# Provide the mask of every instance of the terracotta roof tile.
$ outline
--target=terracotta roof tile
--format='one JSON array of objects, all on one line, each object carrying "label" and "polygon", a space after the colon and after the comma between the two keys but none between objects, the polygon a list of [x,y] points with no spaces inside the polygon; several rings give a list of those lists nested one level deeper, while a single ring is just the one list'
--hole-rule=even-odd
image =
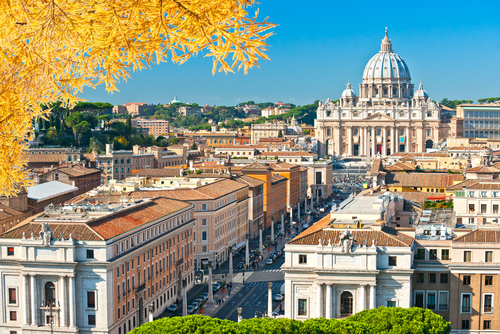
[{"label": "terracotta roof tile", "polygon": [[13,209],[3,204],[0,204],[0,220],[2,220],[14,217],[14,216],[23,215],[24,213],[20,211]]},{"label": "terracotta roof tile", "polygon": [[234,181],[241,182],[250,186],[250,187],[254,187],[259,186],[265,184],[265,182],[261,180],[251,177],[244,175],[239,175]]},{"label": "terracotta roof tile", "polygon": [[445,189],[450,191],[453,190],[462,190],[464,186],[468,187],[479,182],[479,180],[474,179],[470,179],[468,180],[464,180],[464,181],[448,187]]},{"label": "terracotta roof tile", "polygon": [[425,202],[425,200],[429,197],[433,197],[441,194],[442,193],[426,192],[421,192],[417,191],[419,192],[398,192],[399,195],[404,196],[402,197],[409,201],[417,204],[421,204]]},{"label": "terracotta roof tile", "polygon": [[140,177],[172,177],[180,175],[180,169],[174,168],[165,168],[161,169],[143,169],[138,171],[133,174],[133,176]]},{"label": "terracotta roof tile", "polygon": [[[99,174],[103,172],[100,169],[83,167],[84,166],[74,165],[76,166],[68,167],[60,167],[52,169],[54,170],[58,170],[58,171],[73,177],[76,177],[90,175],[99,173]],[[50,172],[52,171],[48,171],[48,172],[42,174],[42,175]]]},{"label": "terracotta roof tile", "polygon": [[28,163],[42,162],[51,163],[58,163],[62,161],[66,161],[66,155],[64,154],[27,154],[29,155],[25,155],[25,158]]},{"label": "terracotta roof tile", "polygon": [[373,175],[377,174],[383,169],[382,160],[378,158],[375,158],[373,161],[373,163],[371,169],[371,175]]},{"label": "terracotta roof tile", "polygon": [[280,157],[287,156],[316,156],[316,154],[314,153],[305,152],[287,151],[277,151],[273,152],[262,152],[258,155],[261,156],[276,156]]},{"label": "terracotta roof tile", "polygon": [[257,162],[254,162],[242,168],[242,172],[244,172],[245,174],[246,171],[253,172],[259,171],[266,172],[270,170],[270,168]]},{"label": "terracotta roof tile", "polygon": [[464,175],[460,174],[429,173],[388,173],[385,179],[386,185],[391,186],[414,187],[437,187],[442,188],[451,186],[457,181],[464,181]]},{"label": "terracotta roof tile", "polygon": [[454,242],[473,243],[496,243],[500,242],[500,229],[476,229],[469,233],[457,238],[453,239]]},{"label": "terracotta roof tile", "polygon": [[466,172],[483,173],[489,174],[494,173],[500,173],[500,169],[495,167],[487,166],[476,166],[478,167],[471,168],[466,170]]},{"label": "terracotta roof tile", "polygon": [[288,179],[280,175],[272,175],[271,181],[273,184],[281,182],[286,180],[287,181]]},{"label": "terracotta roof tile", "polygon": [[384,170],[389,171],[402,171],[415,170],[416,164],[415,164],[408,162],[400,162],[390,166],[384,167]]}]

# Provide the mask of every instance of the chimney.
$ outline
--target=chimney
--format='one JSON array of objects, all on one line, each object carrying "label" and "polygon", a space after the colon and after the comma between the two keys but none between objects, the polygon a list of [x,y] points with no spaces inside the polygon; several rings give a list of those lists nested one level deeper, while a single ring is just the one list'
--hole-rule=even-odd
[{"label": "chimney", "polygon": [[189,163],[189,169],[192,170],[193,170],[193,163],[192,159]]}]

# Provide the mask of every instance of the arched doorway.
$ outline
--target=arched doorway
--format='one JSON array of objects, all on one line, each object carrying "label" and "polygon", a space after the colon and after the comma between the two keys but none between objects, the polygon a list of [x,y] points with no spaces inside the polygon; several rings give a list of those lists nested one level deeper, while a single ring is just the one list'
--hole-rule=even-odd
[{"label": "arched doorway", "polygon": [[344,291],[341,295],[341,302],[340,309],[341,317],[347,317],[352,315],[353,313],[353,298],[352,293],[348,291]]},{"label": "arched doorway", "polygon": [[138,323],[139,327],[142,323],[143,325],[144,320],[142,312],[143,306],[143,300],[144,299],[140,298],[138,304],[139,304],[138,308],[139,310],[138,315],[139,313],[139,325]]},{"label": "arched doorway", "polygon": [[429,140],[426,141],[426,148],[433,148],[433,141],[429,139]]}]

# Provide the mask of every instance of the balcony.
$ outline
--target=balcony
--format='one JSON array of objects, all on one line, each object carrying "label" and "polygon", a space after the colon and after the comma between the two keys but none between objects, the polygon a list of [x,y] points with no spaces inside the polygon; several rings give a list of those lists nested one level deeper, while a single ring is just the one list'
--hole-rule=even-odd
[{"label": "balcony", "polygon": [[427,309],[434,310],[435,310],[436,305],[434,304],[427,304]]},{"label": "balcony", "polygon": [[462,313],[470,313],[471,311],[471,306],[462,306]]},{"label": "balcony", "polygon": [[448,309],[448,304],[439,304],[439,311],[447,311]]},{"label": "balcony", "polygon": [[183,264],[183,259],[181,259],[176,262],[176,266],[179,266]]},{"label": "balcony", "polygon": [[493,311],[493,307],[491,306],[484,306],[484,313],[492,313]]},{"label": "balcony", "polygon": [[143,284],[137,287],[136,293],[139,293],[143,291],[144,289],[145,291],[145,283],[143,283]]}]

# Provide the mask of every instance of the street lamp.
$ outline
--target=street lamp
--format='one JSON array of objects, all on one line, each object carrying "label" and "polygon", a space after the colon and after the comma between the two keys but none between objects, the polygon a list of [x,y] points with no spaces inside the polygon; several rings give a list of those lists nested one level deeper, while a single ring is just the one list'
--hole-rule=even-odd
[{"label": "street lamp", "polygon": [[242,308],[240,307],[237,308],[238,318],[238,323],[241,322],[242,318]]},{"label": "street lamp", "polygon": [[187,279],[183,279],[182,282],[183,304],[183,315],[186,316],[187,314],[187,294],[186,290],[187,284]]},{"label": "street lamp", "polygon": [[267,316],[263,313],[258,311],[255,311],[255,316],[253,317],[258,318],[257,313],[259,313],[263,319],[265,317]]}]

